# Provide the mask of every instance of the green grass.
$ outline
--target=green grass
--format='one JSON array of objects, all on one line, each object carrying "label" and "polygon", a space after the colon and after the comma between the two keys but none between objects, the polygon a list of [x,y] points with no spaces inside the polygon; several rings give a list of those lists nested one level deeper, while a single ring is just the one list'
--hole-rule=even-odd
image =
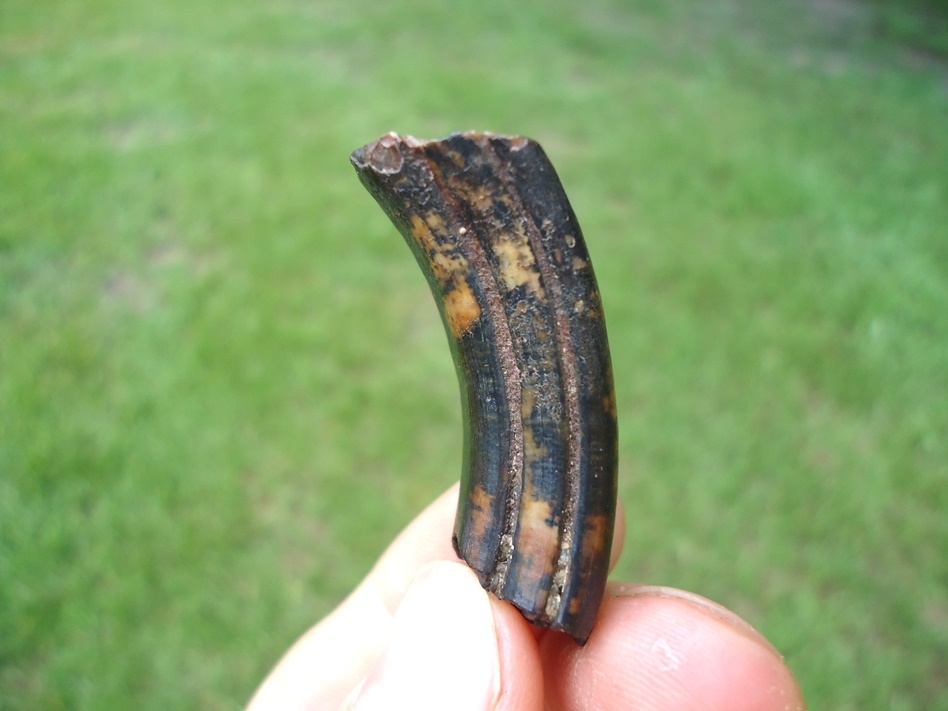
[{"label": "green grass", "polygon": [[8,0],[0,8],[0,708],[233,708],[244,702],[283,649],[355,584],[395,532],[457,476],[461,434],[456,382],[436,310],[408,250],[358,183],[346,158],[353,148],[392,129],[429,138],[467,127],[531,135],[544,143],[568,189],[597,266],[615,362],[621,434],[621,489],[630,528],[617,576],[692,588],[740,611],[785,652],[813,709],[948,709],[948,23],[943,3],[611,1],[458,4],[429,2],[59,2],[55,6]]}]

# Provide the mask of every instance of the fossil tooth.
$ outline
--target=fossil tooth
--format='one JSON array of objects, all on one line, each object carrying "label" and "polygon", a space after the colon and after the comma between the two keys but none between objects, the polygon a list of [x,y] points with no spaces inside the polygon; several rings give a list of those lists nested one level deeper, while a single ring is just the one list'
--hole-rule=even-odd
[{"label": "fossil tooth", "polygon": [[476,571],[483,586],[514,605],[537,626],[565,631],[584,644],[592,629],[605,587],[615,518],[617,453],[615,396],[601,300],[582,233],[558,177],[542,148],[534,140],[483,133],[456,133],[442,140],[426,141],[390,133],[353,152],[351,160],[360,179],[405,238],[426,277],[445,325],[460,383],[465,433],[461,491],[453,541],[458,554]]}]

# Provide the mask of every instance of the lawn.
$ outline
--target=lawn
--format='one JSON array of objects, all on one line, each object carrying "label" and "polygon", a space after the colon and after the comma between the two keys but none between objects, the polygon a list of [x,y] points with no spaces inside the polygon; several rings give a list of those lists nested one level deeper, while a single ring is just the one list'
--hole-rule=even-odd
[{"label": "lawn", "polygon": [[428,138],[467,128],[531,135],[545,145],[569,193],[597,268],[613,352],[620,426],[620,493],[628,514],[627,547],[614,577],[692,588],[738,611],[769,636],[788,658],[812,709],[948,709],[948,11],[943,4],[808,0],[501,2],[318,0],[155,2],[5,0],[0,9],[0,709],[233,709],[244,702],[285,647],[353,588],[394,534],[458,476],[461,440],[457,384],[437,311],[411,255],[347,164],[349,151],[391,129]]}]

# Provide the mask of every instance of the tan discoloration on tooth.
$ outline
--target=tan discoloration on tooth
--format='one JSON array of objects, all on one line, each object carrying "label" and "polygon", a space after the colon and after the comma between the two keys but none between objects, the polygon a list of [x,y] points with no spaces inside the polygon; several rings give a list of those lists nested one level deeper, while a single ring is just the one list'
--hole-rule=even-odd
[{"label": "tan discoloration on tooth", "polygon": [[520,235],[513,235],[508,239],[500,239],[493,245],[493,249],[498,259],[500,272],[505,286],[509,291],[521,286],[525,286],[528,292],[541,299],[545,297],[540,279],[540,275],[532,249],[524,236]]},{"label": "tan discoloration on tooth", "polygon": [[[516,545],[522,561],[521,565],[528,580],[539,581],[553,574],[555,557],[552,553],[557,550],[559,531],[557,525],[552,522],[552,510],[549,502],[542,499],[535,499],[530,491],[525,491],[522,501]],[[537,607],[541,609],[545,606],[545,599],[537,599]],[[545,598],[547,591],[540,589],[537,597]]]},{"label": "tan discoloration on tooth", "polygon": [[444,227],[440,217],[431,215],[424,218],[414,214],[411,218],[411,234],[420,246],[424,249],[430,260],[432,271],[437,280],[444,286],[453,278],[464,277],[471,270],[467,259],[449,244],[440,244],[435,236],[435,232]]},{"label": "tan discoloration on tooth", "polygon": [[532,427],[524,427],[524,460],[525,466],[532,462],[543,458],[547,456],[548,450],[546,446],[537,443],[534,436]]},{"label": "tan discoloration on tooth", "polygon": [[581,559],[586,560],[593,560],[600,556],[610,543],[609,539],[610,525],[606,517],[602,515],[588,515],[584,521],[582,536]]},{"label": "tan discoloration on tooth", "polygon": [[[581,546],[578,560],[587,562],[599,559],[607,555],[611,545],[611,522],[605,515],[595,514],[586,517],[583,523],[583,528],[581,536]],[[569,604],[569,614],[578,614],[582,604],[579,598],[574,597]]]},{"label": "tan discoloration on tooth", "polygon": [[610,415],[614,420],[617,416],[617,404],[614,395],[609,395],[603,397],[602,402],[604,411]]},{"label": "tan discoloration on tooth", "polygon": [[529,388],[524,388],[522,391],[521,412],[522,418],[526,421],[531,418],[535,402],[535,393],[533,389]]},{"label": "tan discoloration on tooth", "polygon": [[466,333],[481,315],[481,308],[467,278],[471,268],[466,258],[452,247],[438,242],[434,233],[444,231],[446,228],[441,216],[430,212],[424,219],[416,215],[411,217],[411,234],[428,255],[432,271],[443,290],[443,307],[449,327],[454,337],[458,338]]},{"label": "tan discoloration on tooth", "polygon": [[458,279],[453,288],[446,292],[444,296],[444,307],[451,331],[455,338],[459,338],[470,330],[475,321],[481,316],[481,309],[468,282],[463,277]]},{"label": "tan discoloration on tooth", "polygon": [[425,222],[430,230],[433,232],[443,232],[445,228],[444,222],[441,216],[434,212],[430,212],[425,215]]},{"label": "tan discoloration on tooth", "polygon": [[471,490],[469,498],[471,505],[470,511],[471,533],[477,540],[481,540],[489,529],[491,518],[491,513],[493,502],[493,497],[481,486],[476,486]]},{"label": "tan discoloration on tooth", "polygon": [[494,195],[490,190],[485,187],[480,187],[468,192],[468,198],[473,206],[478,210],[482,212],[486,212],[491,209],[495,199]]},{"label": "tan discoloration on tooth", "polygon": [[539,299],[545,299],[545,294],[541,282],[540,272],[526,230],[522,224],[515,225],[513,232],[509,231],[511,225],[498,223],[495,210],[500,206],[507,212],[512,212],[516,209],[511,204],[509,196],[500,194],[483,186],[471,186],[463,181],[457,181],[451,184],[463,195],[476,212],[484,216],[498,235],[491,246],[498,261],[499,275],[508,292],[522,286],[526,287],[528,293]]},{"label": "tan discoloration on tooth", "polygon": [[459,509],[464,511],[465,523],[465,532],[458,540],[458,553],[463,557],[469,557],[473,560],[492,560],[495,554],[493,547],[491,530],[496,514],[494,496],[480,485],[471,487],[467,495],[467,504]]}]

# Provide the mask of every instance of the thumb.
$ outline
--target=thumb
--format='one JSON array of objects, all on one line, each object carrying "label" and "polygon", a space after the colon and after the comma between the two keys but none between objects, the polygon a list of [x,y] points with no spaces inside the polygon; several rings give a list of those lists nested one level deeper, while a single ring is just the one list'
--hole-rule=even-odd
[{"label": "thumb", "polygon": [[526,682],[528,690],[541,688],[538,651],[525,623],[513,609],[495,599],[483,590],[472,571],[462,564],[439,560],[421,568],[395,612],[391,634],[387,645],[362,683],[342,708],[357,711],[398,708],[494,711],[539,707],[539,699],[528,701],[521,690]]}]

